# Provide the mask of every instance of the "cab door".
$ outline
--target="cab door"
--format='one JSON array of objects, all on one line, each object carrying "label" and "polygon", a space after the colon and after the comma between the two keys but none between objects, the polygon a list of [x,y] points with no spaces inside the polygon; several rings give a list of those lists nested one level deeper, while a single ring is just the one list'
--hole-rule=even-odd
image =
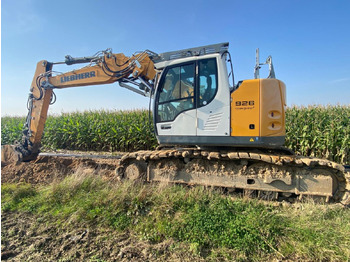
[{"label": "cab door", "polygon": [[155,105],[155,112],[157,135],[160,136],[196,136],[196,117],[195,94],[196,79],[195,74],[196,63],[194,62],[171,66],[166,68],[163,74],[158,87],[157,90]]}]

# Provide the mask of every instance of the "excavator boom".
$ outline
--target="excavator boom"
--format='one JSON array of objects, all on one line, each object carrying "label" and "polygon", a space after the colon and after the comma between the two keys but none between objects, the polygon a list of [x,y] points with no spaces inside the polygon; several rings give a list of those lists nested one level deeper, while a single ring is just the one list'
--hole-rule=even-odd
[{"label": "excavator boom", "polygon": [[[36,158],[39,152],[40,147],[48,110],[50,104],[54,102],[55,98],[54,89],[60,89],[72,87],[99,85],[119,82],[122,86],[149,97],[153,87],[152,83],[156,73],[151,57],[158,55],[147,50],[128,57],[121,53],[117,54],[112,53],[110,48],[91,57],[75,58],[67,55],[64,62],[59,62],[53,63],[43,60],[37,63],[36,70],[31,84],[28,102],[28,112],[21,142],[14,145],[6,145],[2,146],[2,165],[15,162],[28,161]],[[67,72],[62,74],[54,75],[52,69],[55,64],[64,64],[70,65],[84,63],[88,63],[87,66]],[[137,86],[137,88],[130,86],[130,83]]]}]

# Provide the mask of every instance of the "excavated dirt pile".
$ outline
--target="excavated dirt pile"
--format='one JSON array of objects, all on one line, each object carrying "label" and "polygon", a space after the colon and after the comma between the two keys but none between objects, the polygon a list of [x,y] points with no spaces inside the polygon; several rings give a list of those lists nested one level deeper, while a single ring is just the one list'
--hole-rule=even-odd
[{"label": "excavated dirt pile", "polygon": [[119,159],[109,158],[93,158],[95,159],[80,157],[58,157],[40,156],[34,161],[28,162],[24,162],[17,164],[12,164],[2,167],[1,172],[1,183],[13,183],[24,182],[32,184],[49,184],[56,180],[61,180],[65,177],[74,173],[79,169],[85,172],[98,171],[97,173],[106,179],[113,179],[115,176],[115,170],[119,162]]}]

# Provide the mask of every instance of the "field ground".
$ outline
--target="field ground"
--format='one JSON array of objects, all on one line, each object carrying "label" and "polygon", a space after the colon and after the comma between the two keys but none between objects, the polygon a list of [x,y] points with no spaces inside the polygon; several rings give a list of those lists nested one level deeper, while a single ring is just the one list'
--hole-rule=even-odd
[{"label": "field ground", "polygon": [[233,261],[348,261],[350,257],[350,210],[339,205],[314,204],[311,200],[294,204],[276,202],[271,204],[230,195],[218,190],[201,187],[188,187],[160,185],[143,185],[117,181],[114,175],[116,159],[96,159],[72,158],[58,159],[41,157],[35,162],[10,165],[2,168],[1,183],[2,183],[1,252],[2,260],[11,261]]},{"label": "field ground", "polygon": [[121,261],[181,261],[199,259],[187,253],[188,249],[184,244],[176,245],[173,240],[166,240],[160,243],[155,244],[151,244],[147,241],[142,241],[136,236],[129,232],[118,232],[110,228],[99,228],[92,226],[80,226],[65,228],[55,226],[55,221],[44,220],[40,217],[33,214],[20,212],[3,212],[1,220],[2,228],[2,243],[1,260],[12,261]]}]

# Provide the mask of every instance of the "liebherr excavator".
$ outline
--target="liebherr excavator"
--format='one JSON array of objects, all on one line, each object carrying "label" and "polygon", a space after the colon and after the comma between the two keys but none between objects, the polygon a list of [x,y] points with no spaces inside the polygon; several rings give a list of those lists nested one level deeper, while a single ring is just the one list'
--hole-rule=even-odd
[{"label": "liebherr excavator", "polygon": [[[286,88],[282,81],[276,79],[271,56],[263,63],[259,63],[258,52],[254,79],[239,81],[236,85],[234,80],[231,59],[227,43],[218,44],[158,54],[148,50],[136,53],[129,57],[121,53],[115,54],[109,49],[100,52],[93,56],[76,58],[67,55],[64,62],[52,63],[44,60],[39,62],[31,85],[28,103],[28,114],[25,125],[22,142],[16,145],[7,145],[2,147],[2,165],[12,162],[29,161],[37,157],[49,106],[56,99],[53,90],[71,87],[105,84],[116,82],[121,86],[144,96],[153,98],[153,114],[155,133],[160,145],[157,150],[132,152],[123,156],[116,171],[117,175],[123,178],[215,186],[241,190],[248,194],[254,194],[264,199],[276,199],[280,196],[290,197],[315,196],[338,202],[350,204],[350,175],[342,165],[327,160],[298,156],[284,147],[285,127]],[[54,76],[53,66],[58,63],[69,65],[86,62],[87,66]],[[259,75],[259,69],[264,64],[269,64],[269,77],[262,79]]]}]

